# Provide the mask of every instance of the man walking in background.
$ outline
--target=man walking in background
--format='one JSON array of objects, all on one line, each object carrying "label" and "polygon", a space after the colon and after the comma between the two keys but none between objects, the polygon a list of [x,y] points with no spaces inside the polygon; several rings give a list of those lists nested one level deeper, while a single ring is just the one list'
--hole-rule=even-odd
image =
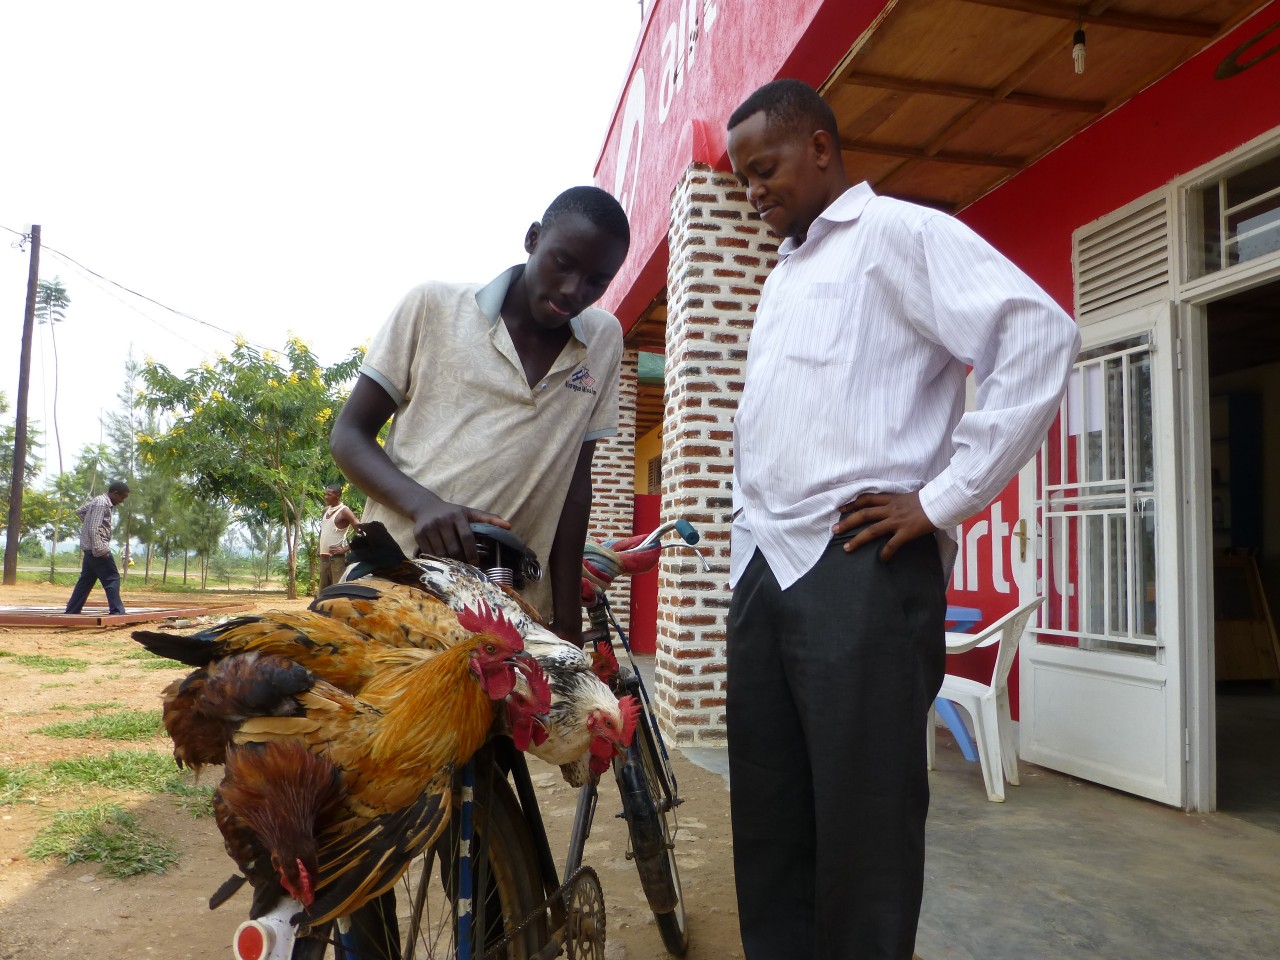
[{"label": "man walking in background", "polygon": [[100,581],[107,597],[110,614],[125,614],[119,590],[120,575],[111,552],[111,536],[114,508],[128,498],[130,492],[127,483],[118,480],[110,483],[107,493],[94,498],[79,507],[75,514],[81,520],[80,545],[83,555],[81,573],[66,607],[65,614],[80,614],[96,580]]},{"label": "man walking in background", "polygon": [[340,581],[346,568],[347,534],[358,521],[352,510],[341,501],[342,487],[336,483],[325,486],[324,494],[325,508],[323,513],[319,537],[319,591]]}]

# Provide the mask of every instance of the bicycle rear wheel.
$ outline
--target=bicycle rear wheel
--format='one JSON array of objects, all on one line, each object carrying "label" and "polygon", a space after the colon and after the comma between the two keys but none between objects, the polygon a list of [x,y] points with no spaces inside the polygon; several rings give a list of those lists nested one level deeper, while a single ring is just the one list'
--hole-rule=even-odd
[{"label": "bicycle rear wheel", "polygon": [[[482,957],[515,930],[543,901],[542,884],[531,836],[517,800],[504,775],[491,763],[477,770],[472,867],[474,876],[473,931],[474,957]],[[404,960],[431,960],[457,957],[457,920],[460,819],[457,809],[445,834],[402,880],[399,915]],[[496,956],[509,960],[527,960],[539,951],[549,937],[545,912],[512,938]]]},{"label": "bicycle rear wheel", "polygon": [[661,760],[649,717],[643,713],[625,760],[614,761],[614,771],[622,797],[624,814],[628,824],[634,856],[643,889],[658,926],[665,948],[674,956],[683,956],[689,947],[681,884],[675,859],[673,842],[676,829],[673,794]]}]

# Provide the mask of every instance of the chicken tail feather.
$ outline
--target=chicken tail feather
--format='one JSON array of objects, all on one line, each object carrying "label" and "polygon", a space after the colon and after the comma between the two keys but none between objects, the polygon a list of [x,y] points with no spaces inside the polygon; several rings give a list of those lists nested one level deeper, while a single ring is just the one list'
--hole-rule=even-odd
[{"label": "chicken tail feather", "polygon": [[209,909],[214,911],[233,896],[247,882],[247,878],[239,874],[234,874],[225,881],[217,889],[209,898]]},{"label": "chicken tail feather", "polygon": [[216,645],[207,641],[193,637],[161,632],[140,630],[132,633],[132,638],[152,653],[160,657],[177,661],[196,667],[202,667],[207,665],[220,655]]}]

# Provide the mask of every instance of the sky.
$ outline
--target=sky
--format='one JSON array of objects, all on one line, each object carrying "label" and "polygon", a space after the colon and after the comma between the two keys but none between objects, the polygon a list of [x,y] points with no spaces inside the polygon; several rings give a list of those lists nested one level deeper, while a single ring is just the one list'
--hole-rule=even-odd
[{"label": "sky", "polygon": [[[59,433],[68,470],[81,446],[101,440],[100,418],[116,409],[127,356],[155,359],[177,373],[230,350],[235,333],[275,350],[296,333],[329,365],[369,340],[404,293],[426,279],[484,282],[523,258],[523,233],[562,188],[589,182],[641,28],[638,0],[491,0],[487,3],[228,1],[217,4],[44,0],[6,6],[0,18],[0,59],[6,80],[0,103],[0,296],[0,383],[13,415],[29,261],[15,234],[42,225],[41,279],[60,277],[72,301],[56,331]],[[28,413],[44,432],[46,469],[54,465],[54,351],[47,326],[36,326]],[[82,267],[193,318],[187,319],[90,274]]]}]

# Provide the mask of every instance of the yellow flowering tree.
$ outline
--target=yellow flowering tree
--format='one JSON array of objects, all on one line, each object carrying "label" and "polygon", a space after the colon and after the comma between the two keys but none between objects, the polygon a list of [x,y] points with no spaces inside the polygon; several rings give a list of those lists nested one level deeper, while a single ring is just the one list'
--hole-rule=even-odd
[{"label": "yellow flowering tree", "polygon": [[334,366],[322,366],[306,344],[294,336],[281,354],[261,351],[239,338],[230,354],[177,375],[155,361],[147,361],[142,374],[150,410],[163,411],[170,426],[164,434],[139,438],[139,452],[145,462],[165,465],[188,480],[202,498],[230,503],[239,521],[255,525],[278,524],[284,530],[288,564],[287,588],[290,599],[297,594],[297,563],[304,522],[319,503],[322,486],[337,474],[327,450],[332,419],[341,406],[364,353],[358,349]]}]

